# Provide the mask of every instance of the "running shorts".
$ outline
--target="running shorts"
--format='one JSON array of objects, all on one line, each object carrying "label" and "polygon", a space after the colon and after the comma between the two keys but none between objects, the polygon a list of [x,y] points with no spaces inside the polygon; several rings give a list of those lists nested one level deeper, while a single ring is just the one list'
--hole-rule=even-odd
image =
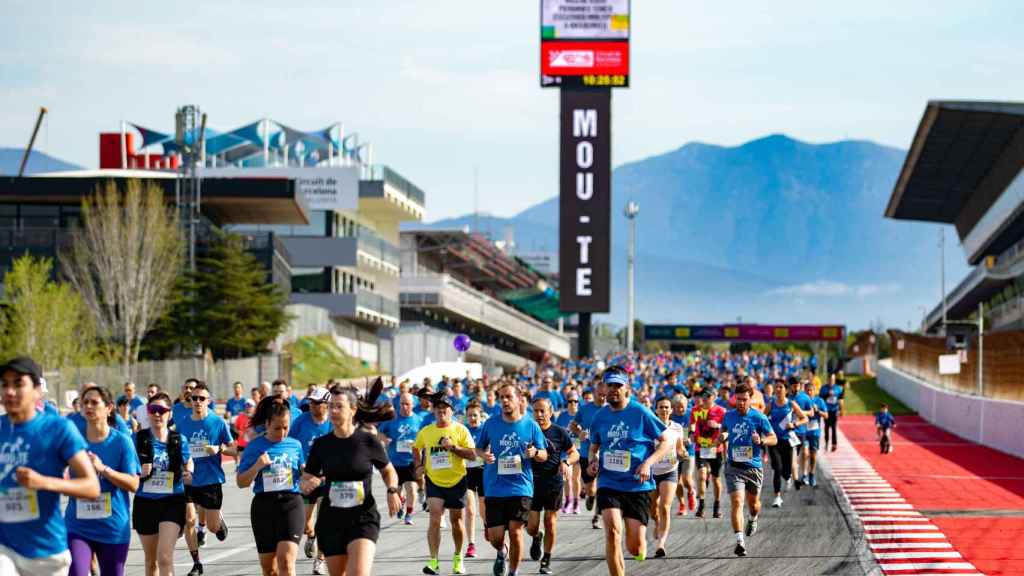
[{"label": "running shorts", "polygon": [[543,510],[556,511],[562,507],[563,501],[563,483],[552,483],[548,481],[544,481],[539,484],[535,481],[534,484],[534,495],[531,500],[530,511],[538,512]]},{"label": "running shorts", "polygon": [[483,475],[483,467],[467,468],[466,484],[467,490],[471,490],[475,493],[477,497],[485,497]]},{"label": "running shorts", "polygon": [[348,554],[347,546],[354,541],[362,538],[376,543],[380,530],[380,517],[377,508],[344,510],[333,509],[324,506],[318,516],[315,528],[317,545],[326,557]]},{"label": "running shorts", "polygon": [[698,468],[708,468],[710,472],[711,477],[719,477],[721,470],[723,457],[722,453],[718,453],[715,458],[706,459],[702,458],[698,458]]},{"label": "running shorts", "polygon": [[463,509],[466,504],[467,481],[464,476],[454,487],[442,487],[438,486],[431,481],[429,477],[426,477],[426,494],[427,498],[435,498],[443,500],[444,509]]},{"label": "running shorts", "polygon": [[812,434],[808,434],[802,439],[804,443],[807,447],[809,452],[815,453],[819,451],[820,439],[820,433],[816,433]]},{"label": "running shorts", "polygon": [[221,510],[223,498],[222,484],[213,484],[203,486],[185,486],[185,494],[188,502],[193,503],[207,510]]},{"label": "running shorts", "polygon": [[139,534],[144,536],[155,535],[159,533],[159,523],[164,522],[172,522],[183,528],[186,523],[186,500],[183,493],[162,498],[146,498],[137,496],[133,499],[132,514],[133,529]]},{"label": "running shorts", "polygon": [[725,477],[728,491],[730,494],[738,491],[744,491],[756,494],[760,493],[763,480],[763,469],[756,467],[743,467],[728,463],[725,468]]},{"label": "running shorts", "polygon": [[275,553],[279,542],[293,542],[298,544],[305,529],[305,512],[301,494],[289,492],[271,492],[255,494],[250,504],[250,519],[258,554]]},{"label": "running shorts", "polygon": [[485,497],[486,514],[484,527],[489,528],[502,526],[509,527],[512,522],[526,523],[532,506],[530,497]]},{"label": "running shorts", "polygon": [[325,483],[322,483],[321,486],[313,490],[308,494],[303,494],[303,500],[305,504],[310,505],[315,505],[319,499],[323,498]]},{"label": "running shorts", "polygon": [[645,526],[649,521],[651,502],[651,493],[647,491],[643,492],[623,492],[606,488],[599,488],[597,492],[597,505],[599,512],[608,509],[619,509],[623,517],[635,519]]},{"label": "running shorts", "polygon": [[678,468],[673,468],[672,470],[666,473],[662,474],[656,474],[653,476],[657,486],[663,482],[667,482],[678,483],[679,479],[679,475]]},{"label": "running shorts", "polygon": [[395,467],[398,477],[398,483],[400,487],[408,482],[416,482],[414,466],[410,465],[410,466]]}]

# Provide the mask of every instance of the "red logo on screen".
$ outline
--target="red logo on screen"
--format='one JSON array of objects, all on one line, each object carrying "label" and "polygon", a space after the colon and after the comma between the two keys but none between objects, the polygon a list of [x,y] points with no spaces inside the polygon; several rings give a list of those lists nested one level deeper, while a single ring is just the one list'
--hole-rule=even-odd
[{"label": "red logo on screen", "polygon": [[541,44],[542,54],[542,73],[551,76],[568,76],[590,74],[629,75],[629,53],[628,42],[572,42],[546,41]]}]

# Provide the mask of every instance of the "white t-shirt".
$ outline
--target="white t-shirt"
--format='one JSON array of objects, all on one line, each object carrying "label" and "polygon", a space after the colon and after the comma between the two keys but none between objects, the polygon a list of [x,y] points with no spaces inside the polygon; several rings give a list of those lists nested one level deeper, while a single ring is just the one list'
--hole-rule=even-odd
[{"label": "white t-shirt", "polygon": [[680,424],[674,421],[670,421],[667,426],[666,433],[666,438],[672,447],[668,454],[652,466],[652,474],[659,475],[669,473],[676,469],[677,464],[676,445],[679,438],[683,436],[684,432]]},{"label": "white t-shirt", "polygon": [[134,416],[135,420],[139,423],[140,430],[145,429],[149,429],[151,425],[147,408],[147,404],[144,403],[140,406],[136,408],[134,412]]}]

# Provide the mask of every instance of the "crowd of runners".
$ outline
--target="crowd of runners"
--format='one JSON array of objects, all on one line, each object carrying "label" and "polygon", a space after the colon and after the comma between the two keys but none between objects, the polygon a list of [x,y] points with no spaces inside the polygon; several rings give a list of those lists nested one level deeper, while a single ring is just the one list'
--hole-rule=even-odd
[{"label": "crowd of runners", "polygon": [[[283,379],[248,389],[239,382],[219,410],[208,385],[192,378],[170,394],[157,384],[148,385],[142,398],[130,382],[116,399],[106,387],[83,385],[73,411],[65,418],[46,400],[41,368],[29,358],[16,358],[0,366],[5,414],[0,419],[0,574],[122,576],[133,529],[143,545],[146,576],[174,574],[174,548],[183,536],[194,563],[188,576],[203,575],[201,550],[210,536],[225,541],[229,528],[221,513],[225,481],[252,489],[251,524],[262,573],[293,576],[299,551],[313,560],[313,574],[370,575],[383,512],[425,529],[428,558],[423,574],[465,573],[464,559],[493,556],[494,576],[521,574],[527,556],[540,574],[551,574],[560,516],[589,514],[593,529],[604,530],[608,573],[624,575],[626,555],[636,561],[664,557],[673,515],[722,519],[722,497],[731,500],[729,526],[735,539],[732,551],[742,557],[757,529],[767,464],[772,474],[773,507],[782,508],[787,490],[814,487],[817,452],[836,449],[836,423],[843,411],[844,385],[841,372],[821,380],[815,358],[779,352],[769,354],[696,352],[553,361],[495,378],[444,377],[439,381],[378,383],[364,391],[330,382],[309,386],[301,400]],[[377,503],[372,488],[375,469],[383,482],[386,502]],[[889,418],[882,418],[880,436],[888,439]],[[233,479],[225,475],[224,462],[235,461]],[[442,558],[441,549],[455,550],[450,558]],[[446,527],[452,547],[442,542]]]}]

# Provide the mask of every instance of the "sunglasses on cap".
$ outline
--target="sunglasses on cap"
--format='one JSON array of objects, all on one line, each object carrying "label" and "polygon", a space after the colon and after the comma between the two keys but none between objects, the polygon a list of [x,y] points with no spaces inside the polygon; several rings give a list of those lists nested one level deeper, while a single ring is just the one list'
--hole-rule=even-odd
[{"label": "sunglasses on cap", "polygon": [[171,411],[169,408],[159,405],[154,404],[147,406],[147,412],[152,415],[161,416]]}]

